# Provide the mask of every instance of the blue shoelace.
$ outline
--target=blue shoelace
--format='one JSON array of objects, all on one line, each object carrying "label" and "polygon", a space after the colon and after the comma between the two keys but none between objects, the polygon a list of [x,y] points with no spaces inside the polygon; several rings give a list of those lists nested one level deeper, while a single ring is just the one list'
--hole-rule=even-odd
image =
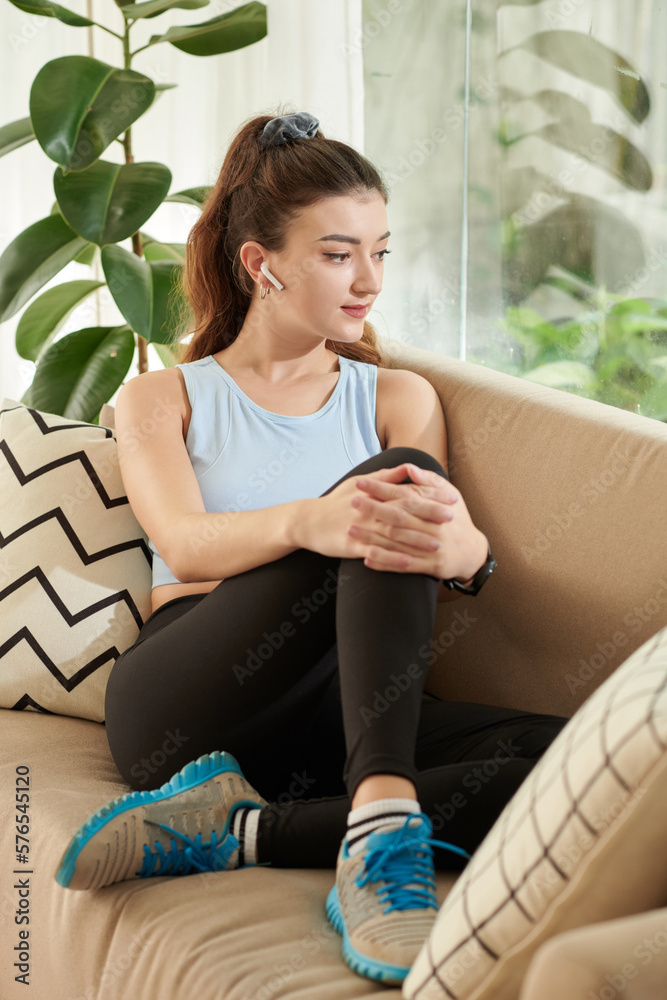
[{"label": "blue shoelace", "polygon": [[[469,859],[471,857],[466,851],[449,843],[424,837],[422,832],[431,828],[426,814],[410,814],[401,828],[393,832],[393,840],[386,846],[372,848],[366,853],[364,868],[354,881],[360,888],[369,881],[386,881],[386,885],[377,891],[382,903],[389,903],[384,912],[414,908],[439,908],[435,891],[432,847],[436,846],[453,851]],[[407,825],[417,815],[423,816],[421,826],[411,828]]]},{"label": "blue shoelace", "polygon": [[[227,862],[239,844],[238,840],[230,833],[221,843],[217,843],[217,833],[213,831],[210,843],[203,844],[201,832],[197,834],[194,840],[163,824],[156,824],[171,834],[171,848],[167,852],[159,841],[156,842],[153,850],[147,845],[143,844],[144,860],[138,875],[144,878],[151,875],[188,874],[194,868],[200,871],[213,871],[226,870]],[[177,846],[176,837],[183,841],[183,845]],[[161,860],[159,868],[154,870],[157,859]]]}]

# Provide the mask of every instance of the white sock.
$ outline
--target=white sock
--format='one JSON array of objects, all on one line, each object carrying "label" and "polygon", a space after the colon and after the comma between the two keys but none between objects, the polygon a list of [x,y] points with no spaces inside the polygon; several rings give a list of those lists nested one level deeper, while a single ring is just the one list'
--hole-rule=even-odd
[{"label": "white sock", "polygon": [[235,809],[232,819],[231,830],[232,835],[238,839],[240,848],[238,862],[238,867],[251,864],[256,866],[257,862],[256,845],[260,809],[240,806]]},{"label": "white sock", "polygon": [[348,812],[346,839],[349,856],[353,856],[365,848],[368,835],[374,831],[382,827],[402,825],[408,815],[421,812],[420,804],[413,799],[396,797],[379,799],[355,808]]}]

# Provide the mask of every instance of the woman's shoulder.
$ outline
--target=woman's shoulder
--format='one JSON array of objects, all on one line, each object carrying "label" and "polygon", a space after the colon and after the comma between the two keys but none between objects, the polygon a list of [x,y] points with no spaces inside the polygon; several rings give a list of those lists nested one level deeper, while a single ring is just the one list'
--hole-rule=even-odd
[{"label": "woman's shoulder", "polygon": [[174,366],[144,372],[134,376],[121,386],[121,390],[128,390],[136,394],[149,395],[156,393],[167,387],[178,385],[183,379],[182,371]]},{"label": "woman's shoulder", "polygon": [[413,371],[405,369],[386,368],[377,366],[377,379],[378,391],[381,386],[384,392],[403,396],[430,389],[431,384],[426,378]]},{"label": "woman's shoulder", "polygon": [[377,368],[377,388],[376,393],[377,405],[384,410],[395,412],[420,406],[427,402],[433,404],[438,398],[436,390],[430,382],[424,377],[415,372],[405,369]]},{"label": "woman's shoulder", "polygon": [[141,373],[131,378],[121,386],[116,401],[116,408],[130,406],[135,414],[142,413],[150,415],[154,410],[177,412],[184,418],[189,407],[189,402],[182,372],[179,368],[173,366]]}]

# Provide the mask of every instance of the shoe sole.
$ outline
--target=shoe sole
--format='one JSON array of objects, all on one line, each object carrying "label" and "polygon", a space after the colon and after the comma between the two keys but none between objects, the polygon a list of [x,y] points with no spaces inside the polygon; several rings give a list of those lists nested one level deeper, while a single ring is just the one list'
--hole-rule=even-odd
[{"label": "shoe sole", "polygon": [[334,928],[343,938],[342,948],[343,956],[348,965],[356,972],[367,977],[384,983],[401,984],[411,968],[381,962],[370,958],[359,952],[351,945],[342,913],[340,908],[336,885],[334,885],[327,896],[326,905],[327,917]]},{"label": "shoe sole", "polygon": [[[91,838],[111,820],[124,812],[146,804],[165,800],[226,772],[233,772],[246,780],[234,755],[227,752],[214,751],[189,762],[158,789],[129,792],[108,802],[90,817],[76,832],[63,857],[55,879],[63,887],[68,888],[75,872],[78,857]],[[258,807],[256,799],[236,802],[234,807],[245,805]],[[219,843],[223,841],[228,831],[233,810],[228,817]],[[140,877],[136,874],[130,877]]]}]

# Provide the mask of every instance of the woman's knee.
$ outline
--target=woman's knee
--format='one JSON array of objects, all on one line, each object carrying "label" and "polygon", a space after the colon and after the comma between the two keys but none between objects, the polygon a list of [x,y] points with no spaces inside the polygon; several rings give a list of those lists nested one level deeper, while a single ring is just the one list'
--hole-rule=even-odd
[{"label": "woman's knee", "polygon": [[393,468],[404,463],[409,463],[424,469],[437,472],[445,478],[449,478],[440,462],[430,454],[421,449],[409,446],[395,446],[386,449],[371,458],[368,462],[374,464],[376,468]]},{"label": "woman's knee", "polygon": [[[347,472],[336,482],[320,495],[325,496],[331,492],[344,481],[350,478],[374,472],[380,469],[394,468],[404,463],[410,463],[425,469],[437,472],[445,478],[449,479],[441,464],[432,456],[423,450],[407,446],[396,446],[384,450],[362,462]],[[406,476],[405,482],[411,482],[410,476]]]}]

